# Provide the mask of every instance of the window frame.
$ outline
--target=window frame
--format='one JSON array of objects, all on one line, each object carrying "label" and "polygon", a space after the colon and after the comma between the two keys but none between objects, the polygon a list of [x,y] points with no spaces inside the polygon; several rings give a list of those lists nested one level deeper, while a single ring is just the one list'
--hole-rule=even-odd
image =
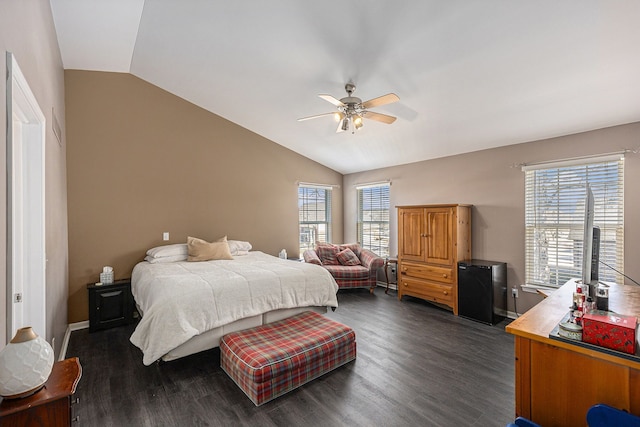
[{"label": "window frame", "polygon": [[584,225],[584,204],[587,182],[594,193],[595,205],[594,226],[600,227],[601,237],[600,248],[599,281],[623,283],[624,257],[624,156],[617,154],[532,165],[522,167],[525,174],[525,283],[532,286],[561,287],[568,279],[582,277],[582,240]]},{"label": "window frame", "polygon": [[[377,182],[379,183],[364,184],[356,187],[357,211],[357,240],[362,248],[370,250],[383,258],[388,258],[390,253],[390,182]],[[376,209],[380,214],[379,219],[373,220],[366,220],[367,217],[366,212],[370,212],[369,217],[373,219]],[[364,210],[366,196],[369,206],[379,208]],[[365,232],[366,225],[377,229],[377,233],[372,233],[372,228],[369,229],[369,233]],[[375,240],[381,243],[373,245]]]},{"label": "window frame", "polygon": [[[332,218],[332,191],[333,187],[317,184],[312,184],[300,183],[298,186],[298,196],[299,240],[299,256],[302,258],[304,250],[315,248],[316,241],[325,242],[331,242],[331,236],[332,228],[331,224]],[[305,206],[310,207],[312,203],[316,205],[315,209],[305,209]],[[318,203],[324,203],[323,209],[318,209]],[[301,192],[306,194],[301,199]]]}]

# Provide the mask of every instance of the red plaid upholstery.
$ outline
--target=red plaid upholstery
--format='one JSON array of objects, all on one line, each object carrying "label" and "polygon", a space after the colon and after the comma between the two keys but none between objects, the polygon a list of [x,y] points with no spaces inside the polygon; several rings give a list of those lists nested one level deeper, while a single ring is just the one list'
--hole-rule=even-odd
[{"label": "red plaid upholstery", "polygon": [[[355,266],[331,265],[322,266],[327,269],[331,274],[340,288],[354,288],[371,287],[370,280],[370,271],[361,265]],[[372,286],[376,285],[375,279]]]},{"label": "red plaid upholstery", "polygon": [[347,244],[340,244],[339,246],[339,250],[341,251],[345,249],[350,249],[356,256],[360,257],[361,248],[359,244],[355,243],[351,243]]},{"label": "red plaid upholstery", "polygon": [[347,326],[329,319],[315,312],[308,311],[274,323],[224,335],[220,344],[222,368],[257,406],[276,398],[356,358],[356,349],[355,332]]},{"label": "red plaid upholstery", "polygon": [[317,255],[321,261],[323,265],[340,265],[337,259],[337,255],[339,252],[339,247],[334,245],[328,244],[317,244],[315,251],[316,251]]},{"label": "red plaid upholstery", "polygon": [[351,249],[347,248],[338,253],[336,256],[337,259],[341,265],[350,266],[360,265],[361,264],[359,259]]},{"label": "red plaid upholstery", "polygon": [[305,250],[303,253],[304,262],[318,265],[322,265],[322,263],[320,259],[315,251],[308,249],[310,250]]},{"label": "red plaid upholstery", "polygon": [[[361,265],[348,266],[340,264],[336,257],[335,261],[328,264],[323,260],[321,265],[329,271],[333,276],[340,288],[369,288],[372,293],[377,285],[377,272],[384,264],[384,259],[378,256],[370,250],[363,249],[357,244],[350,244],[334,245],[327,243],[318,243],[316,245],[316,251],[326,248],[325,251],[341,251],[348,248],[358,257]],[[304,256],[305,260],[320,257],[319,253],[314,257],[312,254],[314,250],[306,250]]]}]

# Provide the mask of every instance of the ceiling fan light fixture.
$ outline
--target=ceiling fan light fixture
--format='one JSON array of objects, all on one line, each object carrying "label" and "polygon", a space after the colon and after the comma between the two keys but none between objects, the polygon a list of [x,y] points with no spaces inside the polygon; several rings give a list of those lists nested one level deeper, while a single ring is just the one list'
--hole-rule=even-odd
[{"label": "ceiling fan light fixture", "polygon": [[346,117],[342,120],[342,124],[341,128],[343,131],[347,131],[349,128],[349,119],[350,118]]},{"label": "ceiling fan light fixture", "polygon": [[358,115],[353,118],[353,123],[356,130],[359,130],[363,125],[363,118],[360,116]]},{"label": "ceiling fan light fixture", "polygon": [[344,117],[344,114],[340,112],[336,112],[335,114],[334,112],[334,117],[336,122],[340,122]]}]

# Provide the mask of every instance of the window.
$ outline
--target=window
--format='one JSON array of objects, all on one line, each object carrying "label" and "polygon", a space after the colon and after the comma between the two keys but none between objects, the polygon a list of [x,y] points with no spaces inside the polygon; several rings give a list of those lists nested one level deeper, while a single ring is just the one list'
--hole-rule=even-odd
[{"label": "window", "polygon": [[357,197],[358,221],[357,226],[358,240],[363,248],[368,249],[372,251],[383,258],[389,256],[389,207],[390,203],[389,199],[390,187],[389,183],[377,184],[365,185],[357,187]]},{"label": "window", "polygon": [[624,238],[623,207],[623,180],[624,160],[618,155],[580,161],[571,161],[524,167],[525,175],[526,283],[534,285],[560,286],[572,278],[580,278],[582,269],[582,241],[584,221],[584,206],[587,182],[591,187],[595,201],[594,226],[600,227],[600,253],[599,280],[622,283],[622,276],[614,270],[623,271],[623,248]]},{"label": "window", "polygon": [[308,249],[314,249],[316,241],[325,242],[331,242],[331,187],[307,184],[300,184],[298,188],[299,230],[299,248],[300,252],[299,256],[302,257],[303,252]]}]

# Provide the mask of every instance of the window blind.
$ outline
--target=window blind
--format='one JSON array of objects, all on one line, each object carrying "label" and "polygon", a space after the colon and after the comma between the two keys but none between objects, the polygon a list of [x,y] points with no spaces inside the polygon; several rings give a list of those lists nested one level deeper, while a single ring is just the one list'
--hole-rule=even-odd
[{"label": "window blind", "polygon": [[316,241],[325,242],[331,242],[331,201],[332,187],[323,187],[319,185],[308,185],[300,184],[298,188],[299,230],[299,256],[302,257],[303,252],[308,249],[314,249]]},{"label": "window blind", "polygon": [[586,184],[590,185],[594,195],[595,205],[594,226],[600,227],[600,251],[599,280],[623,283],[623,277],[612,269],[624,272],[624,201],[623,197],[624,161],[619,155],[614,158],[587,159],[525,168],[525,216],[526,284],[561,287],[568,279],[581,277]]},{"label": "window blind", "polygon": [[390,202],[389,198],[390,190],[390,183],[383,183],[372,185],[357,186],[357,199],[358,221],[357,225],[358,235],[358,240],[363,248],[371,250],[379,256],[384,257],[389,257],[389,214]]}]

